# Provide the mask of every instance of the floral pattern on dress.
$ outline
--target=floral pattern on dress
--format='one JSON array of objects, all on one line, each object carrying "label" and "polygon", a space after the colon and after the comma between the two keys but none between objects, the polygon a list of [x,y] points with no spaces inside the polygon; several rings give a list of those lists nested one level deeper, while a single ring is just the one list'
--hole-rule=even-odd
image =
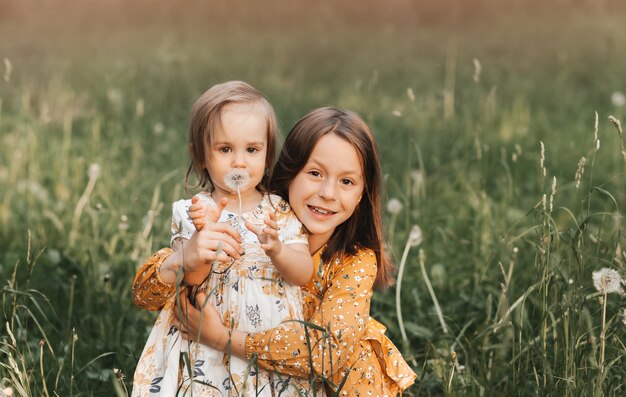
[{"label": "floral pattern on dress", "polygon": [[[308,380],[276,374],[266,370],[260,370],[251,362],[217,351],[199,343],[183,341],[178,330],[172,324],[175,308],[173,296],[165,304],[156,321],[138,364],[134,377],[133,396],[166,396],[183,395],[206,396],[234,396],[245,395],[268,396],[281,395],[287,397],[313,394]],[[262,249],[255,233],[247,232],[242,235],[245,254],[238,260],[214,265],[212,273],[202,288],[208,292],[209,303],[214,305],[220,314],[225,325],[245,332],[256,332],[275,327],[286,321],[303,319],[301,289],[285,282]],[[280,240],[286,244],[308,244],[308,236],[286,202],[278,197],[265,195],[260,204],[252,210],[242,214],[242,219],[261,226],[270,212],[275,212]],[[172,243],[179,238],[188,239],[196,231],[187,213],[192,200],[181,200],[173,203],[172,232]],[[225,209],[219,221],[234,224],[238,217]],[[207,205],[216,205],[209,193],[202,193],[199,198]],[[186,368],[188,362],[192,368]]]},{"label": "floral pattern on dress", "polygon": [[414,383],[416,375],[403,358],[398,350],[384,333],[387,328],[369,316],[371,298],[377,271],[376,257],[371,250],[363,249],[354,255],[324,263],[321,259],[322,249],[312,257],[316,268],[313,279],[303,287],[304,318],[309,323],[287,322],[273,329],[248,335],[246,342],[246,357],[257,357],[260,368],[298,377],[310,377],[312,373],[325,378],[330,389],[342,396],[394,396]]}]

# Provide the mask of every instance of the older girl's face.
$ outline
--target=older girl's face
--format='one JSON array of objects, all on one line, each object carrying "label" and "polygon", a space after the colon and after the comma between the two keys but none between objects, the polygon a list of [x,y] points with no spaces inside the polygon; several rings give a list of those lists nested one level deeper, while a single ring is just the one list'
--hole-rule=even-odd
[{"label": "older girl's face", "polygon": [[348,219],[354,212],[362,196],[364,189],[364,179],[360,157],[354,147],[344,139],[331,133],[321,137],[314,147],[308,160],[289,185],[289,201],[294,212],[310,233],[309,242],[311,252],[315,252],[327,242],[337,227]]}]

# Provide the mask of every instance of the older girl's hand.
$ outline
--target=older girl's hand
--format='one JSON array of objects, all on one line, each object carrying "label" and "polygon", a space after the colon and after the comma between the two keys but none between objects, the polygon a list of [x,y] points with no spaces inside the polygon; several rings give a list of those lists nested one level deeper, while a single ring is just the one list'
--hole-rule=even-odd
[{"label": "older girl's hand", "polygon": [[195,341],[203,344],[219,351],[227,351],[230,335],[228,328],[222,324],[222,320],[219,314],[213,305],[209,303],[207,295],[200,291],[196,296],[196,301],[201,309],[197,308],[188,300],[186,290],[179,294],[180,304],[175,311],[177,316],[173,322],[175,327],[180,330],[183,339]]},{"label": "older girl's hand", "polygon": [[230,262],[231,258],[237,260],[243,252],[240,243],[242,241],[241,236],[229,223],[218,223],[221,214],[227,203],[226,199],[220,200],[216,207],[208,208],[195,196],[189,211],[189,214],[198,230],[184,245],[183,250],[183,259],[186,272],[195,272],[200,271],[208,265],[215,261],[222,262]]}]

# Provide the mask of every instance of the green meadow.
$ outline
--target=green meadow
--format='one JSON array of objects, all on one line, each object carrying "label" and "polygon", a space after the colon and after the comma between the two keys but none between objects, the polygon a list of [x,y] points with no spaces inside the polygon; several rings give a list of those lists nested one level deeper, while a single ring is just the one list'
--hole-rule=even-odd
[{"label": "green meadow", "polygon": [[[385,175],[384,219],[389,244],[399,269],[397,286],[375,293],[371,315],[382,322],[419,377],[407,396],[626,396],[626,301],[618,286],[595,288],[592,273],[608,267],[626,278],[626,243],[623,208],[626,203],[626,139],[620,128],[626,121],[626,7],[621,1],[433,1],[390,0],[386,2],[228,1],[0,1],[0,190],[0,396],[123,396],[130,393],[133,371],[156,315],[134,307],[129,294],[136,268],[155,250],[169,244],[170,204],[188,195],[183,183],[187,165],[187,115],[194,100],[213,84],[235,79],[247,81],[265,93],[276,109],[283,136],[306,111],[327,104],[356,111],[370,124],[378,139]],[[421,239],[409,238],[416,225],[421,228]]]}]

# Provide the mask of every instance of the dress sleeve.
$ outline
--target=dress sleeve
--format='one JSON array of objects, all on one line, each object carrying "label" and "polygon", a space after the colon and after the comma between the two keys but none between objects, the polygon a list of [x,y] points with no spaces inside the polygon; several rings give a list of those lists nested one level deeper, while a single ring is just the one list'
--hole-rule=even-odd
[{"label": "dress sleeve", "polygon": [[191,205],[191,200],[180,200],[172,204],[171,238],[170,245],[173,245],[176,240],[182,238],[189,239],[195,231],[195,227],[188,214],[188,210]]},{"label": "dress sleeve", "polygon": [[163,248],[151,256],[138,270],[133,283],[132,292],[132,297],[134,304],[140,308],[152,311],[160,310],[164,305],[176,292],[176,284],[167,284],[162,281],[159,275],[159,269],[164,260],[172,253],[172,249],[168,248]]},{"label": "dress sleeve", "polygon": [[335,374],[342,372],[359,341],[364,336],[369,317],[371,296],[377,269],[375,256],[369,251],[364,251],[341,262],[332,263],[337,269],[330,276],[329,285],[323,296],[319,307],[308,323],[294,321],[284,323],[277,327],[266,331],[248,335],[246,339],[246,356],[249,360],[256,355],[260,368],[267,370],[274,370],[284,374],[302,377],[309,377],[312,371],[327,378],[335,378]]}]

